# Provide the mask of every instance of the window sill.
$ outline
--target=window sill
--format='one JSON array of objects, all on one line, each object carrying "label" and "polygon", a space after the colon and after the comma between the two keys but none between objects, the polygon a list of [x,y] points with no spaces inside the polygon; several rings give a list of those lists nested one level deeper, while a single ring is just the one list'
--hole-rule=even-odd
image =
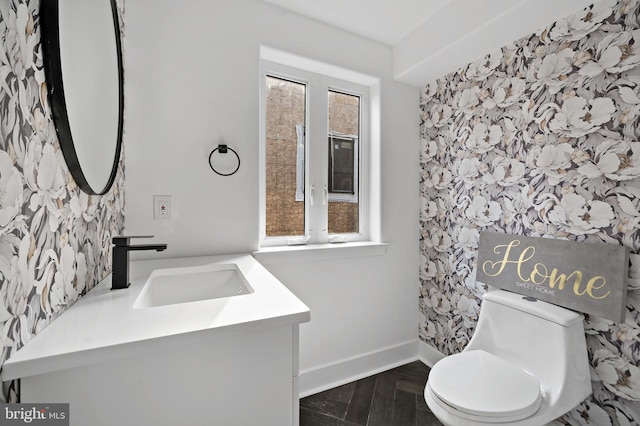
[{"label": "window sill", "polygon": [[367,242],[330,243],[332,244],[316,244],[287,246],[265,247],[253,252],[253,256],[262,264],[270,264],[294,262],[325,260],[343,258],[377,256],[385,254],[388,243]]}]

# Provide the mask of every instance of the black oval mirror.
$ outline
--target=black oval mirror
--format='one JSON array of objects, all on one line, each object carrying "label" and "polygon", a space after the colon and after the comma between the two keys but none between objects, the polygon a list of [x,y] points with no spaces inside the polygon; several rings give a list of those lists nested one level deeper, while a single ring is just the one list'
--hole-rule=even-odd
[{"label": "black oval mirror", "polygon": [[40,5],[40,17],[45,75],[51,112],[63,154],[68,167],[78,186],[87,193],[101,195],[110,189],[116,176],[122,143],[123,111],[124,100],[123,87],[123,73],[120,28],[116,0],[41,0]]}]

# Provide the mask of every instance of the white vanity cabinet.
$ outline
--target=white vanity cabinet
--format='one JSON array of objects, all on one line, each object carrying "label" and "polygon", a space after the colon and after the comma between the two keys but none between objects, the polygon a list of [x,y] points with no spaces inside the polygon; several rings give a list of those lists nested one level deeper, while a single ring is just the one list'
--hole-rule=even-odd
[{"label": "white vanity cabinet", "polygon": [[154,351],[126,357],[28,377],[21,379],[21,402],[69,402],[71,425],[118,426],[151,426],[200,425],[204,426],[297,425],[298,400],[297,377],[297,326],[246,332],[227,336],[212,336],[202,333],[192,343],[176,345],[160,345]]},{"label": "white vanity cabinet", "polygon": [[[172,426],[176,425],[229,426],[298,426],[298,325],[310,319],[310,310],[249,255],[136,261],[130,289],[110,291],[110,278],[98,285],[10,358],[3,366],[2,380],[20,379],[20,402],[47,403],[70,403],[70,426]],[[151,271],[160,268],[203,265],[212,262],[235,263],[255,291],[247,295],[158,307],[137,309],[133,307]]]}]

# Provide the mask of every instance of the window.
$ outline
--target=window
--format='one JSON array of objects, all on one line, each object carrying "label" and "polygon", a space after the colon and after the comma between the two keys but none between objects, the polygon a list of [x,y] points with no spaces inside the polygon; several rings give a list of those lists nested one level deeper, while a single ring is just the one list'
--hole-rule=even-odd
[{"label": "window", "polygon": [[328,140],[329,156],[329,165],[328,176],[330,200],[332,195],[339,194],[349,194],[354,195],[357,187],[358,156],[356,155],[357,147],[357,136],[340,136],[330,135]]},{"label": "window", "polygon": [[366,222],[366,170],[367,146],[366,131],[368,122],[367,109],[368,87],[363,85],[264,61],[262,75],[262,159],[263,165],[261,199],[262,245],[307,244],[364,240],[368,238]]}]

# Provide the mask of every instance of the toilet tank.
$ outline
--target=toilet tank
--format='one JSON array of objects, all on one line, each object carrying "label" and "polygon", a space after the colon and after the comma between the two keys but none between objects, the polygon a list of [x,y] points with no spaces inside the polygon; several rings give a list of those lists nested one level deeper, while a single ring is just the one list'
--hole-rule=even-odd
[{"label": "toilet tank", "polygon": [[583,315],[552,304],[502,290],[495,290],[484,294],[477,326],[471,341],[465,350],[482,349],[512,363],[538,377],[544,389],[563,389],[563,384],[580,376],[581,380],[590,381],[588,374],[589,370],[585,336]]}]

